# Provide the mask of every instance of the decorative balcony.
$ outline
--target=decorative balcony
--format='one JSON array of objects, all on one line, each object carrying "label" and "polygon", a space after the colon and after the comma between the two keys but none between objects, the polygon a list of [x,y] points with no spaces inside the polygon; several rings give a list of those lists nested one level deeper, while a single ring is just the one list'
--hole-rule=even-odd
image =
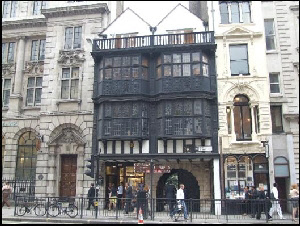
[{"label": "decorative balcony", "polygon": [[213,44],[215,43],[214,36],[214,32],[210,31],[205,32],[197,32],[193,33],[173,34],[154,35],[146,36],[140,36],[121,38],[99,39],[95,39],[93,42],[93,52],[105,50],[120,49],[137,48],[154,47],[158,47],[180,45],[202,45]]}]

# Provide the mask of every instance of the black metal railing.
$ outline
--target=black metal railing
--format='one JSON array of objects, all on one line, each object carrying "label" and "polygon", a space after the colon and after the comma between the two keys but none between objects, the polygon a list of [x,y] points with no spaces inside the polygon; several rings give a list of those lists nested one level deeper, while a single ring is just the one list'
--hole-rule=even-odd
[{"label": "black metal railing", "polygon": [[[66,217],[98,219],[118,219],[122,220],[127,219],[137,219],[140,208],[142,209],[144,220],[164,220],[169,218],[170,212],[177,208],[177,201],[163,198],[151,199],[125,199],[127,198],[118,199],[114,206],[108,199],[102,198],[96,198],[92,199],[81,197],[64,198],[60,197],[32,197],[16,196],[15,216],[18,216],[25,204],[29,211],[25,215],[37,216],[36,212],[41,213],[45,213],[43,217]],[[270,201],[269,199],[259,200],[251,200],[209,199],[189,199],[185,201],[189,222],[216,222],[223,223],[237,221],[249,222],[250,224],[257,216],[263,221],[269,222],[268,215],[271,207],[280,203],[281,206],[285,206],[289,209],[283,213],[284,219],[281,223],[292,221],[292,208],[296,201],[290,199],[286,200]],[[276,212],[273,216],[273,220],[281,220]],[[178,221],[183,220],[183,214],[179,217]],[[36,200],[29,202],[23,200]],[[35,207],[41,209],[34,210]],[[297,201],[299,207],[299,199]],[[174,213],[178,214],[176,210]]]},{"label": "black metal railing", "polygon": [[120,38],[98,39],[93,40],[93,51],[105,50],[116,49],[139,48],[159,46],[194,44],[212,44],[215,42],[214,37],[214,32],[210,31],[204,32],[185,33],[181,34],[168,34],[158,35],[142,36],[128,37]]},{"label": "black metal railing", "polygon": [[9,196],[9,199],[13,201],[14,201],[16,196],[20,195],[27,196],[35,196],[36,179],[24,179],[6,178],[2,178],[2,183],[8,182],[9,186],[12,188],[12,192]]}]

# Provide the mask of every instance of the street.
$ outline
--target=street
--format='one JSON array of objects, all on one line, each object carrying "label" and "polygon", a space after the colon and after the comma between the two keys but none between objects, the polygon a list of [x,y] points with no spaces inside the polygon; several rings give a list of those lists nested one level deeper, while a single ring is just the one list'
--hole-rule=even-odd
[{"label": "street", "polygon": [[[49,222],[37,222],[21,221],[10,221],[4,220],[6,221],[2,221],[2,224],[63,224],[61,223]],[[83,224],[81,223],[63,223],[64,224]]]}]

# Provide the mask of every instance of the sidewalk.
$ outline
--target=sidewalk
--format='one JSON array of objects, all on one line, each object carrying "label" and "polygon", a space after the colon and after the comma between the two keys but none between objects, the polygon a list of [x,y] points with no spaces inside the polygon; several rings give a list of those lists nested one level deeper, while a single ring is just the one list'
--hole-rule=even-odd
[{"label": "sidewalk", "polygon": [[[22,217],[14,216],[14,207],[9,208],[5,207],[2,210],[2,220],[11,221],[21,221],[44,222],[67,223],[99,224],[137,224],[139,220],[134,217],[123,217],[117,220],[113,217],[109,218],[100,216],[96,220],[95,217],[89,216],[85,216],[81,220],[79,215],[75,218],[70,218],[67,216],[59,216],[55,218],[51,217],[50,218],[44,217],[38,217],[33,214],[30,215],[26,214]],[[193,219],[191,223],[189,219],[189,221],[185,223],[182,219],[177,222],[173,222],[166,217],[159,216],[161,217],[155,217],[154,222],[150,219],[144,220],[144,224],[163,224],[167,223],[176,224],[233,224],[267,224],[266,220],[263,216],[261,220],[252,219],[247,217],[242,217],[242,215],[240,219],[235,219],[231,216],[228,216],[228,221],[226,220],[226,216],[222,216],[218,218],[214,219]],[[298,224],[298,222],[293,222],[290,217],[291,216],[286,216],[287,219],[285,220],[274,219],[273,221],[269,221],[268,224]]]}]

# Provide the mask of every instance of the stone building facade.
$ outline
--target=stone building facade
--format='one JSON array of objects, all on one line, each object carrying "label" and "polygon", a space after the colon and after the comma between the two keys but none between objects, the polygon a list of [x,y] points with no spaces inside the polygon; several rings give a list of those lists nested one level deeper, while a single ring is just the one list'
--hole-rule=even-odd
[{"label": "stone building facade", "polygon": [[[243,195],[243,188],[246,186],[264,186],[265,190],[270,189],[269,184],[272,184],[274,180],[274,171],[272,161],[272,137],[270,113],[269,81],[268,77],[267,62],[265,54],[265,45],[263,16],[261,10],[261,2],[236,2],[232,1],[216,2],[207,2],[209,17],[209,29],[214,30],[215,34],[217,47],[216,54],[216,64],[218,91],[219,113],[219,146],[221,162],[221,175],[222,197],[231,198],[237,197]],[[269,141],[269,145],[263,145],[261,142]]]},{"label": "stone building facade", "polygon": [[299,3],[296,1],[270,1],[266,2],[262,2],[266,41],[266,52],[270,86],[270,99],[273,137],[272,141],[273,151],[273,158],[275,170],[275,181],[278,183],[282,199],[289,198],[289,193],[290,185],[294,183],[299,183],[299,84]]},{"label": "stone building facade", "polygon": [[[2,8],[2,106],[2,155],[3,169],[2,178],[12,180],[30,180],[34,183],[29,191],[22,191],[23,193],[40,195],[59,196],[80,196],[86,194],[91,178],[84,176],[84,159],[90,156],[91,150],[93,123],[93,104],[92,99],[94,75],[94,64],[90,53],[92,49],[92,41],[107,25],[112,20],[122,11],[123,2],[84,1],[2,1]],[[20,193],[19,189],[16,193]]]}]

